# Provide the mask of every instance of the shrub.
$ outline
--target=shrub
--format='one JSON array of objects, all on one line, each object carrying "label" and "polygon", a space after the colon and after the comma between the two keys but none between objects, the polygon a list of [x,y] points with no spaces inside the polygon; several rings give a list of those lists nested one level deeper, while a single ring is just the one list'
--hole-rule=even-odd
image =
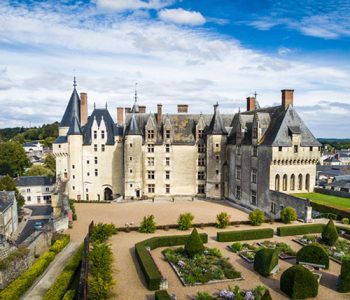
[{"label": "shrub", "polygon": [[322,232],[325,225],[323,224],[309,224],[305,225],[287,226],[277,228],[277,235],[280,236],[303,235],[306,234],[316,233],[320,233]]},{"label": "shrub", "polygon": [[73,221],[77,220],[77,216],[76,211],[74,204],[74,200],[70,199],[69,200],[69,205],[72,212],[72,217]]},{"label": "shrub", "polygon": [[349,224],[349,218],[343,218],[342,221],[343,224]]},{"label": "shrub", "polygon": [[327,269],[329,268],[329,257],[327,252],[325,248],[318,243],[313,243],[306,246],[305,246],[297,252],[296,259],[298,264],[302,262],[310,263],[320,265],[324,265],[326,270]]},{"label": "shrub", "polygon": [[260,300],[272,300],[272,298],[268,289],[267,289],[263,295]]},{"label": "shrub", "polygon": [[204,247],[203,242],[200,237],[198,233],[196,228],[194,228],[191,234],[187,240],[184,248],[189,257],[194,257],[195,254],[201,253],[204,251]]},{"label": "shrub", "polygon": [[220,212],[216,217],[216,227],[219,228],[226,228],[230,223],[230,215],[226,212]]},{"label": "shrub", "polygon": [[72,282],[77,271],[80,265],[82,258],[83,246],[82,244],[74,255],[69,261],[61,273],[57,278],[49,290],[48,290],[43,299],[46,300],[61,300],[65,295],[69,287]]},{"label": "shrub", "polygon": [[317,296],[318,292],[318,282],[316,278],[312,272],[300,265],[295,265],[286,270],[282,275],[280,281],[280,289],[290,297],[293,299],[299,299],[312,298]]},{"label": "shrub", "polygon": [[269,228],[264,228],[262,229],[249,230],[235,231],[221,232],[217,232],[217,241],[220,242],[231,242],[235,241],[252,240],[257,239],[272,238],[273,236],[273,229]]},{"label": "shrub", "polygon": [[156,224],[154,220],[154,215],[148,215],[150,216],[145,216],[142,221],[139,228],[139,232],[144,233],[154,233],[156,230]]},{"label": "shrub", "polygon": [[338,239],[338,233],[333,221],[334,220],[329,220],[322,233],[322,239],[325,243],[326,244],[333,247]]},{"label": "shrub", "polygon": [[337,287],[339,292],[344,292],[342,293],[350,292],[350,257],[348,256],[343,258],[342,262],[340,275],[338,278],[338,283]]},{"label": "shrub", "polygon": [[197,292],[195,298],[195,300],[215,300],[216,298],[211,295],[207,292]]},{"label": "shrub", "polygon": [[50,248],[49,251],[51,251],[55,253],[56,254],[58,254],[62,249],[66,247],[66,246],[70,241],[70,236],[65,234],[62,234],[59,239],[58,238]]},{"label": "shrub", "polygon": [[280,216],[283,223],[288,224],[297,219],[297,214],[295,209],[291,207],[286,207],[280,212]]},{"label": "shrub", "polygon": [[172,299],[166,290],[159,290],[161,291],[156,291],[155,294],[155,300],[170,300]]},{"label": "shrub", "polygon": [[102,243],[108,240],[112,235],[117,234],[118,231],[114,224],[111,223],[109,224],[98,223],[96,226],[96,224],[94,225],[91,233],[90,238],[92,242],[98,242]]},{"label": "shrub", "polygon": [[74,289],[69,290],[67,291],[62,299],[63,300],[74,300],[76,297],[76,290]]},{"label": "shrub", "polygon": [[184,214],[180,214],[180,215],[177,222],[178,224],[178,229],[181,230],[187,230],[191,228],[192,226],[192,222],[194,218],[194,216],[190,213],[182,213]]},{"label": "shrub", "polygon": [[269,276],[271,272],[278,264],[278,253],[275,249],[263,248],[256,252],[254,260],[254,270],[256,271],[263,276]]},{"label": "shrub", "polygon": [[252,225],[254,226],[258,226],[262,224],[264,222],[265,218],[264,212],[258,209],[255,209],[254,211],[249,214],[249,219]]},{"label": "shrub", "polygon": [[231,247],[232,251],[236,253],[237,252],[241,251],[243,247],[243,244],[240,242],[236,242],[232,244]]}]

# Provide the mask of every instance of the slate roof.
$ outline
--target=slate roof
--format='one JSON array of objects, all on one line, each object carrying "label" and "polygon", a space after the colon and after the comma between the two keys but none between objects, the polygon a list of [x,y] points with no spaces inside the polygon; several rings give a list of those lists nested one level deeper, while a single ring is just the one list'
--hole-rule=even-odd
[{"label": "slate roof", "polygon": [[80,123],[80,100],[79,96],[75,87],[74,87],[73,91],[67,106],[64,114],[60,123],[60,127],[70,127],[72,123],[74,117],[76,117]]},{"label": "slate roof", "polygon": [[0,191],[0,210],[2,213],[6,211],[10,206],[12,206],[15,200],[15,192],[13,191]]},{"label": "slate roof", "polygon": [[[328,184],[328,186],[335,187],[345,188],[349,189],[350,187],[350,179],[344,179],[342,180],[338,180],[331,182],[333,183]],[[350,203],[350,198],[349,201]]]},{"label": "slate roof", "polygon": [[138,126],[135,116],[135,114],[133,113],[129,123],[126,129],[126,130],[128,133],[128,135],[140,135],[142,134]]},{"label": "slate roof", "polygon": [[53,178],[46,176],[23,176],[16,179],[16,186],[48,186],[53,185],[55,181],[54,178]]},{"label": "slate roof", "polygon": [[316,166],[317,174],[324,175],[336,176],[343,175],[350,175],[350,166],[346,165],[329,166],[325,165],[318,165]]},{"label": "slate roof", "polygon": [[68,131],[67,135],[80,135],[82,134],[79,122],[76,116],[74,116]]},{"label": "slate roof", "polygon": [[218,104],[216,104],[214,114],[212,119],[206,132],[211,135],[227,135],[227,131],[225,128],[225,126],[218,107]]},{"label": "slate roof", "polygon": [[67,143],[67,136],[58,136],[54,142],[52,143],[56,144],[60,144]]},{"label": "slate roof", "polygon": [[333,156],[334,157],[329,157],[323,160],[323,162],[327,162],[334,163],[332,162],[336,163],[340,163],[340,160]]}]

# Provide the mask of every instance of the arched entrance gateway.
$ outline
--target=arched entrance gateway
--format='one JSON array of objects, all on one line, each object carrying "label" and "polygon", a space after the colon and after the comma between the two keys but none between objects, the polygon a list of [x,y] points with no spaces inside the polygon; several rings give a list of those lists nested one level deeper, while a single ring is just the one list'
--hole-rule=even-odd
[{"label": "arched entrance gateway", "polygon": [[107,187],[104,189],[104,200],[113,200],[113,193],[111,189]]}]

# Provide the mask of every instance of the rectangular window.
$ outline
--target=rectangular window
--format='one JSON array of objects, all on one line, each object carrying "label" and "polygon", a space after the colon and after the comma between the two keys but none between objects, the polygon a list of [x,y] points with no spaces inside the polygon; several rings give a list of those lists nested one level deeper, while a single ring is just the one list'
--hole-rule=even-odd
[{"label": "rectangular window", "polygon": [[241,167],[237,166],[236,171],[236,179],[240,180],[241,178]]},{"label": "rectangular window", "polygon": [[131,157],[129,157],[129,160],[132,161],[134,159]]},{"label": "rectangular window", "polygon": [[154,157],[148,157],[147,160],[148,166],[154,166],[154,160],[155,162]]},{"label": "rectangular window", "polygon": [[27,196],[27,201],[31,201],[31,196]]},{"label": "rectangular window", "polygon": [[237,199],[241,199],[241,188],[242,187],[238,186],[236,188],[236,197]]},{"label": "rectangular window", "polygon": [[219,148],[219,144],[217,142],[216,144],[216,148]]},{"label": "rectangular window", "polygon": [[205,158],[204,157],[200,157],[199,159],[198,157],[198,166],[205,166]]},{"label": "rectangular window", "polygon": [[46,187],[45,190],[47,192],[49,192],[49,187]]},{"label": "rectangular window", "polygon": [[170,180],[170,171],[166,171],[165,178],[166,180]]},{"label": "rectangular window", "polygon": [[72,165],[72,169],[75,169],[75,165]]},{"label": "rectangular window", "polygon": [[101,145],[101,151],[104,152],[105,150],[105,145]]},{"label": "rectangular window", "polygon": [[87,160],[87,164],[89,164],[89,160]]},{"label": "rectangular window", "polygon": [[170,192],[170,185],[168,184],[167,183],[165,187],[165,191],[168,195]]},{"label": "rectangular window", "polygon": [[270,211],[275,214],[276,214],[276,204],[272,202],[271,204],[271,208]]},{"label": "rectangular window", "polygon": [[166,166],[170,166],[170,158],[168,157],[166,158],[165,159],[165,164]]},{"label": "rectangular window", "polygon": [[170,139],[170,130],[166,130],[165,134],[165,138],[168,139]]},{"label": "rectangular window", "polygon": [[147,133],[147,138],[150,139],[154,139],[154,130],[148,130]]},{"label": "rectangular window", "polygon": [[98,145],[96,144],[94,144],[94,152],[97,152],[98,150]]},{"label": "rectangular window", "polygon": [[95,176],[98,176],[98,169],[95,169]]},{"label": "rectangular window", "polygon": [[103,129],[101,132],[101,138],[104,139],[105,137],[105,131]]},{"label": "rectangular window", "polygon": [[279,152],[282,152],[282,146],[279,146],[278,149]]},{"label": "rectangular window", "polygon": [[298,145],[294,145],[294,153],[298,153]]},{"label": "rectangular window", "polygon": [[94,139],[97,139],[97,131],[94,131]]},{"label": "rectangular window", "polygon": [[203,185],[198,185],[198,194],[205,194],[205,186]]},{"label": "rectangular window", "polygon": [[219,161],[220,160],[220,156],[218,155],[216,155],[216,160]]},{"label": "rectangular window", "polygon": [[148,153],[154,153],[154,145],[153,144],[149,144],[148,143],[147,148]]},{"label": "rectangular window", "polygon": [[40,202],[41,198],[40,196],[37,196],[37,201]]},{"label": "rectangular window", "polygon": [[98,164],[98,158],[96,157],[94,157],[94,163],[97,164]]},{"label": "rectangular window", "polygon": [[218,190],[219,188],[219,184],[215,184],[215,189]]},{"label": "rectangular window", "polygon": [[90,174],[91,173],[87,172],[87,176],[90,176]]},{"label": "rectangular window", "polygon": [[198,136],[199,138],[203,138],[204,136],[204,131],[202,130],[198,130]]},{"label": "rectangular window", "polygon": [[253,146],[253,157],[257,157],[258,155],[258,147],[257,146]]},{"label": "rectangular window", "polygon": [[313,147],[311,145],[309,148],[310,151],[313,151]]},{"label": "rectangular window", "polygon": [[257,204],[257,195],[256,191],[253,191],[252,189],[251,194],[251,202],[255,207]]},{"label": "rectangular window", "polygon": [[198,147],[198,153],[205,153],[205,145],[203,144],[199,144]]},{"label": "rectangular window", "polygon": [[147,171],[148,177],[148,179],[155,179],[155,171]]},{"label": "rectangular window", "polygon": [[257,170],[255,169],[253,169],[251,175],[251,179],[252,183],[255,183],[256,185],[257,181]]},{"label": "rectangular window", "polygon": [[133,170],[131,169],[129,169],[129,173],[132,174],[133,172]]},{"label": "rectangular window", "polygon": [[30,193],[30,188],[27,188],[27,193]]},{"label": "rectangular window", "polygon": [[219,173],[219,170],[216,170],[216,175],[220,174]]},{"label": "rectangular window", "polygon": [[153,184],[148,184],[148,193],[154,193],[155,191],[155,185]]},{"label": "rectangular window", "polygon": [[131,143],[129,143],[129,147],[132,148],[133,146],[133,144]]},{"label": "rectangular window", "polygon": [[168,153],[170,152],[170,144],[166,144],[165,147],[165,152]]},{"label": "rectangular window", "polygon": [[200,180],[205,180],[205,173],[203,171],[199,171],[197,175],[197,179]]}]

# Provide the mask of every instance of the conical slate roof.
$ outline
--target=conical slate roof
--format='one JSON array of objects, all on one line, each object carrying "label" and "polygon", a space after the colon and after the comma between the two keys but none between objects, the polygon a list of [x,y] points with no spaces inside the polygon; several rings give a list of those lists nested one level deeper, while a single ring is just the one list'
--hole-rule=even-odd
[{"label": "conical slate roof", "polygon": [[68,104],[64,114],[60,123],[60,127],[70,127],[75,117],[78,121],[80,124],[80,99],[75,87],[74,88]]},{"label": "conical slate roof", "polygon": [[207,134],[216,135],[227,135],[227,132],[225,128],[224,123],[219,111],[218,107],[219,105],[217,104],[215,105],[214,106],[214,110],[215,109],[213,117],[210,123],[209,127],[207,131]]},{"label": "conical slate roof", "polygon": [[132,116],[128,125],[126,129],[126,135],[141,135],[141,132],[139,128],[134,114],[132,114]]},{"label": "conical slate roof", "polygon": [[76,116],[73,116],[73,119],[69,128],[67,135],[80,135],[82,134],[81,129],[79,122],[80,121],[78,121]]}]

